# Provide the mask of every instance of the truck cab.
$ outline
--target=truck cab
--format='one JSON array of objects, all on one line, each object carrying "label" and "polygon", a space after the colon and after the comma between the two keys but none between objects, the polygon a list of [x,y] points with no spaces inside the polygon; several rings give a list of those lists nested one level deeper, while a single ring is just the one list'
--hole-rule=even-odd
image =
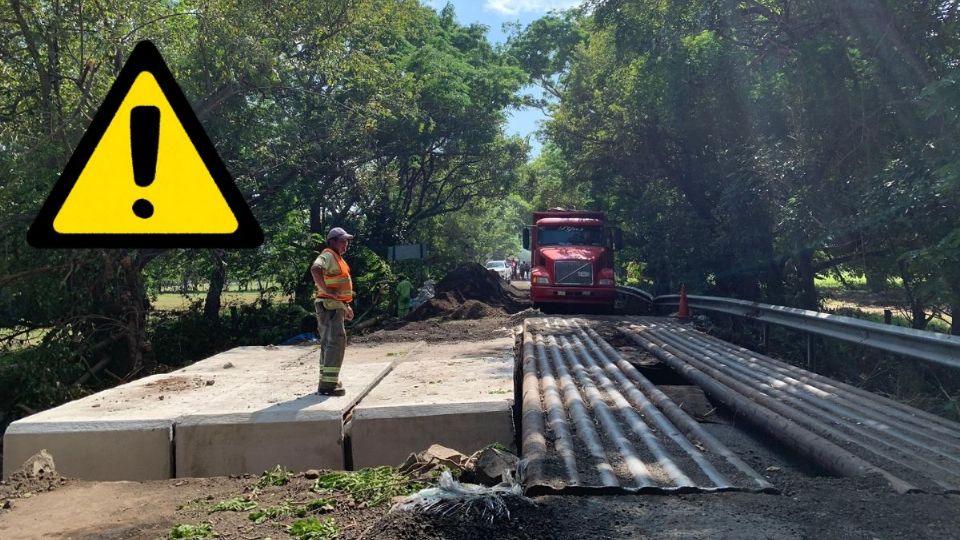
[{"label": "truck cab", "polygon": [[523,246],[531,251],[531,268],[530,293],[533,306],[556,304],[590,305],[613,308],[616,298],[614,266],[614,253],[622,243],[620,229],[607,226],[603,212],[561,210],[533,212],[533,224],[524,230]]}]

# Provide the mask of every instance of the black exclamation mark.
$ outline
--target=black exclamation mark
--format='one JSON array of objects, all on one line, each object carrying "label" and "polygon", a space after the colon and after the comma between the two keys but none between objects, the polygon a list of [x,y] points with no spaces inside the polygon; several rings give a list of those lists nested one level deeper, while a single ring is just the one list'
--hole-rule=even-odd
[{"label": "black exclamation mark", "polygon": [[[153,106],[136,106],[131,111],[130,121],[131,151],[135,183],[142,187],[149,186],[155,179],[159,137],[160,110]],[[136,216],[145,219],[150,218],[154,212],[154,206],[146,199],[139,199],[134,202],[132,210]]]}]

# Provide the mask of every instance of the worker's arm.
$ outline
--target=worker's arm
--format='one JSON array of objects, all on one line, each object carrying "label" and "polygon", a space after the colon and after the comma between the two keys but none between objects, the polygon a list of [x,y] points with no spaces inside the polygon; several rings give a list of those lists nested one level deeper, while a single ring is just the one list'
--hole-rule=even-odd
[{"label": "worker's arm", "polygon": [[324,289],[323,283],[324,267],[320,257],[318,257],[311,266],[310,271],[316,286],[319,291],[323,291]]}]

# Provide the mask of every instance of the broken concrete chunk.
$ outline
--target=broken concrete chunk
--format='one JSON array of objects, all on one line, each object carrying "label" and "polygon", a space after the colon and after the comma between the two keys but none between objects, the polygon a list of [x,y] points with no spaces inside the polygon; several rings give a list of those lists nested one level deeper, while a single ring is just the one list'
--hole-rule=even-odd
[{"label": "broken concrete chunk", "polygon": [[450,470],[457,475],[465,469],[469,458],[460,452],[434,443],[426,450],[417,453],[413,453],[399,466],[399,471],[415,479],[430,479],[436,476],[444,469]]},{"label": "broken concrete chunk", "polygon": [[437,444],[432,444],[426,451],[429,455],[443,462],[449,463],[451,465],[462,469],[468,460],[468,457],[456,450]]},{"label": "broken concrete chunk", "polygon": [[45,448],[38,453],[25,460],[21,470],[28,476],[34,478],[55,475],[56,469],[53,457]]},{"label": "broken concrete chunk", "polygon": [[467,468],[471,471],[472,481],[483,485],[492,486],[499,484],[503,479],[503,473],[507,471],[513,471],[517,469],[518,458],[514,454],[492,447],[488,447],[479,451],[470,458],[470,463]]}]

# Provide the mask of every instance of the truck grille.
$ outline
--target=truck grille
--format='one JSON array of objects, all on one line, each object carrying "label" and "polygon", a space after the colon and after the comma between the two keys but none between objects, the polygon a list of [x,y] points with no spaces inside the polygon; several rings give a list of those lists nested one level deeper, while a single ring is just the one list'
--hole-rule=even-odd
[{"label": "truck grille", "polygon": [[558,285],[593,285],[593,280],[592,261],[587,261],[577,260],[575,261],[556,261],[554,267],[555,278]]}]

